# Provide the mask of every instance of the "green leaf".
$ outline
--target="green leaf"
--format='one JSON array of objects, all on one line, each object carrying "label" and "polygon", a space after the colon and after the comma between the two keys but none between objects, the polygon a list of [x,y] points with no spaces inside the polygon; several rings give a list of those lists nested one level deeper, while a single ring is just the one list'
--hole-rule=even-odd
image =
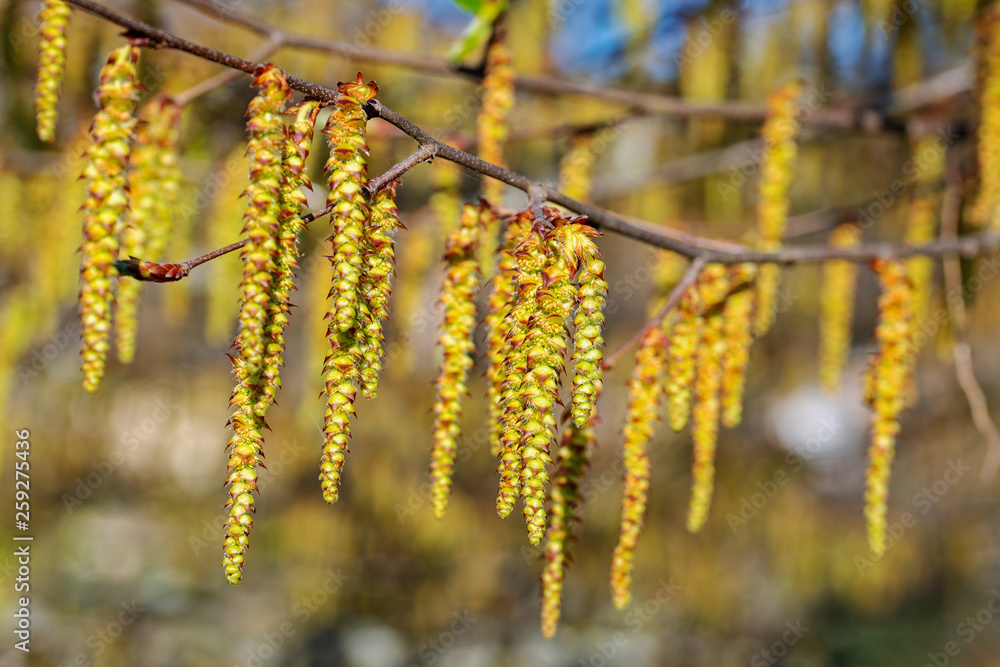
[{"label": "green leaf", "polygon": [[489,40],[492,25],[498,16],[507,8],[508,0],[455,0],[455,2],[463,6],[475,6],[476,15],[455,44],[449,50],[446,57],[454,64],[458,64]]},{"label": "green leaf", "polygon": [[461,8],[473,14],[478,14],[486,3],[487,5],[487,0],[454,0],[455,4]]}]

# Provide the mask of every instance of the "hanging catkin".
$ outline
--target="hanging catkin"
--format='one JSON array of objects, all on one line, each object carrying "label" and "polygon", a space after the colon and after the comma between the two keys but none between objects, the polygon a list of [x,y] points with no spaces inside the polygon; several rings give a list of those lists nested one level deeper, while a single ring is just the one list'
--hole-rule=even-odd
[{"label": "hanging catkin", "polygon": [[128,45],[112,51],[101,73],[99,86],[95,94],[100,108],[91,125],[92,144],[86,154],[87,163],[83,171],[88,190],[84,204],[83,243],[80,249],[81,255],[79,306],[82,329],[83,386],[88,392],[96,391],[103,377],[111,329],[113,294],[113,280],[117,273],[114,266],[119,250],[118,230],[128,206],[128,188],[125,168],[130,155],[132,135],[136,121],[133,117],[138,93],[136,66],[139,56],[139,48]]}]

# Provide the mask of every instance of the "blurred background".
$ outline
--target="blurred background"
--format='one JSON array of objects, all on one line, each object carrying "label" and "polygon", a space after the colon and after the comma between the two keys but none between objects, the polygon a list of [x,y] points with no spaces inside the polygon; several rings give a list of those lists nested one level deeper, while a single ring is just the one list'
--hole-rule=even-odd
[{"label": "blurred background", "polygon": [[[204,266],[179,283],[143,287],[137,357],[129,366],[112,361],[97,395],[82,391],[76,309],[82,160],[96,79],[108,51],[122,43],[117,27],[74,11],[68,36],[69,62],[55,146],[36,140],[32,104],[37,37],[36,2],[4,0],[0,54],[0,405],[3,520],[0,529],[0,601],[6,628],[16,607],[13,502],[14,430],[31,430],[31,654],[21,654],[5,629],[0,665],[342,665],[354,667],[522,665],[994,665],[1000,645],[1000,486],[981,476],[986,449],[955,376],[939,270],[916,380],[917,402],[904,414],[889,493],[890,548],[880,558],[868,553],[862,509],[869,418],[860,387],[876,321],[877,283],[867,266],[860,273],[851,359],[840,394],[825,393],[816,380],[821,267],[801,266],[785,271],[777,323],[752,349],[744,424],[720,434],[716,490],[707,527],[697,536],[684,530],[690,482],[690,439],[661,423],[653,440],[650,503],[636,558],[633,606],[622,612],[612,608],[607,575],[618,528],[622,467],[621,432],[632,353],[606,376],[593,463],[584,481],[583,523],[578,527],[558,635],[546,642],[539,633],[540,550],[528,545],[522,520],[495,516],[496,464],[486,439],[483,364],[472,374],[451,507],[440,522],[431,515],[428,475],[441,250],[448,206],[477,197],[483,179],[449,163],[417,167],[403,179],[395,295],[379,397],[359,404],[339,504],[326,506],[316,481],[322,422],[322,306],[329,282],[322,220],[306,234],[282,388],[268,417],[267,458],[243,583],[226,584],[221,564],[230,362],[240,267],[235,253]],[[976,43],[984,9],[972,0],[667,1],[512,2],[506,24],[517,72],[707,102],[730,99],[759,107],[773,87],[799,76],[821,107],[882,112],[916,91],[931,95],[878,128],[804,128],[792,194],[788,243],[822,243],[834,223],[864,214],[873,199],[892,197],[863,240],[901,239],[910,192],[892,194],[912,157],[906,129],[916,122],[951,128],[950,150],[974,165]],[[740,240],[753,225],[759,162],[759,122],[635,113],[606,100],[519,90],[506,155],[512,169],[554,183],[573,127],[628,118],[598,131],[592,199],[598,206],[709,237]],[[254,93],[243,75],[185,106],[183,136],[184,193],[166,258],[178,262],[237,239],[241,227],[245,106]],[[292,32],[442,58],[471,17],[445,0],[361,2],[227,0],[226,5]],[[439,137],[467,147],[474,141],[478,93],[473,80],[283,48],[267,57],[297,76],[331,86],[361,71],[381,84],[380,100]],[[610,234],[598,240],[608,265],[607,348],[616,351],[642,324],[670,256]],[[1000,417],[1000,286],[991,261],[966,263],[969,333],[974,366],[994,418]],[[178,1],[107,0],[106,5],[212,47],[249,58],[265,39]],[[165,50],[144,53],[140,68],[148,92],[181,93],[219,73],[219,66]],[[414,150],[413,142],[377,120],[369,125],[373,176]],[[323,204],[325,143],[317,136],[310,162],[313,207]],[[504,204],[517,210],[526,197],[509,188]]]}]

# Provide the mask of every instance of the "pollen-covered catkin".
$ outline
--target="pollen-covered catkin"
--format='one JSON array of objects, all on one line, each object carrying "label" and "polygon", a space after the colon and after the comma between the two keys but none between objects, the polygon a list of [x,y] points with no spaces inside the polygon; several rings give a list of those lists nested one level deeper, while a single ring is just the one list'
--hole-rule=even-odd
[{"label": "pollen-covered catkin", "polygon": [[[506,166],[503,153],[509,130],[509,116],[514,104],[514,84],[515,72],[511,64],[511,56],[505,40],[505,35],[501,34],[490,45],[486,56],[485,73],[481,84],[482,100],[477,119],[477,144],[479,157],[487,162],[501,166]],[[492,218],[488,227],[484,227],[480,240],[480,262],[484,277],[492,277],[495,268],[494,257],[497,249],[500,218]],[[494,206],[499,206],[505,186],[503,182],[488,177],[483,184],[483,196]]]},{"label": "pollen-covered catkin", "polygon": [[250,136],[247,152],[250,157],[249,184],[245,192],[248,201],[244,219],[243,236],[248,240],[241,251],[243,274],[240,289],[239,329],[234,345],[240,358],[245,361],[248,380],[253,385],[257,384],[265,353],[265,327],[274,286],[279,252],[282,177],[282,158],[284,147],[284,126],[281,116],[284,106],[290,95],[290,89],[282,71],[271,63],[256,69],[253,84],[259,91],[249,104],[247,129]]},{"label": "pollen-covered catkin", "polygon": [[319,103],[308,99],[284,113],[295,117],[291,125],[285,129],[285,138],[282,147],[280,206],[279,214],[278,255],[274,266],[273,287],[267,307],[265,328],[265,347],[255,411],[263,419],[281,385],[280,370],[284,363],[283,357],[285,348],[284,332],[288,325],[288,318],[291,307],[291,293],[295,288],[295,274],[300,254],[298,244],[300,232],[305,228],[300,216],[306,207],[306,197],[303,188],[311,189],[311,183],[304,171],[312,141]]},{"label": "pollen-covered catkin", "polygon": [[35,97],[37,132],[39,139],[46,142],[54,142],[58,113],[57,106],[66,68],[66,33],[71,12],[70,6],[62,0],[42,0],[39,16],[39,28],[40,38],[38,50],[39,60]]},{"label": "pollen-covered catkin", "polygon": [[337,86],[340,94],[325,128],[331,151],[326,167],[330,190],[327,202],[335,206],[331,216],[333,233],[330,239],[332,246],[333,283],[329,295],[332,301],[328,315],[327,337],[330,349],[324,364],[325,393],[327,406],[324,418],[324,446],[320,461],[320,480],[324,499],[330,504],[339,500],[339,485],[351,434],[349,419],[355,412],[354,405],[366,348],[364,324],[372,317],[366,300],[362,299],[364,263],[369,244],[368,231],[369,209],[362,190],[367,183],[367,164],[366,115],[362,105],[377,94],[378,88],[374,81],[365,83],[359,72],[356,82],[342,82]]},{"label": "pollen-covered catkin", "polygon": [[528,323],[525,341],[525,372],[520,388],[521,414],[517,416],[517,430],[521,444],[522,465],[521,476],[521,495],[530,544],[539,544],[545,528],[545,486],[548,481],[548,467],[551,463],[550,452],[555,440],[556,430],[554,407],[559,401],[559,383],[564,370],[568,342],[565,324],[575,302],[576,294],[572,284],[572,279],[579,265],[579,255],[570,245],[587,239],[577,231],[566,226],[548,210],[547,214],[557,226],[544,235],[542,252],[546,254],[545,265],[540,273],[541,283],[535,294],[536,304]]},{"label": "pollen-covered catkin", "polygon": [[589,453],[595,442],[593,423],[589,422],[583,429],[570,424],[563,430],[561,442],[555,458],[555,469],[551,493],[550,521],[546,531],[545,564],[541,577],[541,630],[544,637],[549,638],[554,636],[560,618],[563,584],[569,560],[568,550],[571,542],[574,524],[578,521],[583,498],[580,489],[580,483],[589,463]]},{"label": "pollen-covered catkin", "polygon": [[[850,348],[858,265],[846,260],[832,260],[824,263],[821,293],[819,364],[820,372],[820,381],[826,392],[835,393],[839,388],[843,369],[847,361]],[[829,238],[830,247],[851,247],[860,241],[860,230],[852,223],[845,223],[836,228]]]},{"label": "pollen-covered catkin", "polygon": [[525,410],[522,400],[522,387],[527,371],[527,340],[529,333],[529,324],[538,308],[537,294],[542,284],[541,273],[547,263],[544,234],[539,224],[529,226],[529,230],[515,250],[516,273],[513,304],[505,319],[507,329],[499,395],[501,420],[501,450],[498,471],[500,478],[497,502],[498,515],[505,518],[510,514],[521,491],[523,436],[521,417]]},{"label": "pollen-covered catkin", "polygon": [[603,311],[608,288],[604,275],[605,266],[598,248],[589,238],[600,234],[590,226],[578,223],[571,223],[564,228],[572,231],[573,251],[579,264],[578,277],[577,310],[574,319],[574,352],[572,356],[574,367],[574,377],[572,393],[572,413],[575,425],[582,428],[589,420],[594,411],[599,388],[602,384],[601,375],[604,318]]},{"label": "pollen-covered catkin", "polygon": [[140,50],[128,44],[112,51],[101,73],[100,84],[95,94],[100,108],[91,125],[92,144],[86,152],[87,163],[83,170],[88,192],[82,209],[84,213],[82,254],[80,274],[79,309],[82,327],[83,386],[88,391],[95,392],[104,374],[106,356],[108,351],[112,317],[114,264],[119,250],[117,232],[128,206],[128,189],[125,168],[130,155],[132,134],[136,122],[133,115],[139,90],[135,72]]},{"label": "pollen-covered catkin", "polygon": [[695,400],[691,414],[693,450],[692,485],[687,527],[690,532],[699,532],[707,519],[714,487],[715,458],[720,412],[720,392],[722,381],[722,360],[726,349],[725,324],[722,307],[712,305],[705,315],[697,355],[697,366],[694,390]]},{"label": "pollen-covered catkin", "polygon": [[395,201],[399,180],[397,179],[384,186],[373,198],[370,211],[368,252],[365,258],[364,295],[370,315],[364,323],[365,333],[364,363],[360,371],[361,390],[366,398],[371,399],[376,397],[384,344],[383,321],[388,319],[395,263],[395,248],[393,235],[398,228],[402,227]]},{"label": "pollen-covered catkin", "polygon": [[274,296],[278,270],[281,205],[284,182],[282,159],[285,146],[285,132],[280,113],[291,93],[283,72],[272,64],[265,64],[255,70],[253,84],[259,91],[249,104],[247,129],[250,136],[247,152],[251,161],[249,171],[250,183],[246,190],[248,204],[244,219],[244,236],[247,240],[242,252],[243,276],[240,292],[240,329],[233,344],[235,354],[231,355],[236,382],[229,406],[234,412],[228,421],[233,434],[227,447],[229,454],[227,486],[229,494],[223,564],[228,581],[234,585],[239,583],[253,521],[254,495],[257,491],[257,468],[263,461],[264,410],[258,409],[262,384],[266,382],[261,375],[265,352],[266,328],[271,300]]},{"label": "pollen-covered catkin", "polygon": [[[774,90],[768,98],[767,117],[761,132],[765,147],[764,158],[762,162],[757,212],[758,222],[758,246],[760,250],[769,251],[780,248],[786,225],[789,206],[788,190],[792,181],[797,153],[796,138],[799,126],[796,116],[797,101],[802,91],[802,84],[798,81],[792,81]],[[757,275],[757,299],[755,321],[755,332],[758,337],[766,333],[775,319],[775,301],[780,282],[781,268],[774,264],[760,265]]]},{"label": "pollen-covered catkin", "polygon": [[[504,425],[504,410],[503,389],[506,376],[506,360],[510,352],[508,336],[512,323],[508,316],[512,308],[517,285],[517,260],[514,253],[517,246],[524,238],[531,226],[532,221],[528,212],[521,212],[508,222],[503,243],[499,251],[497,271],[490,281],[491,287],[484,324],[487,331],[487,379],[488,425],[490,436],[491,453],[495,457],[501,457]],[[488,202],[482,201],[481,216],[496,215]]]},{"label": "pollen-covered catkin", "polygon": [[236,385],[230,401],[230,408],[235,410],[228,422],[233,434],[227,447],[229,458],[227,466],[229,495],[226,505],[229,512],[225,527],[223,567],[228,581],[235,586],[240,582],[246,552],[249,546],[249,533],[252,528],[255,509],[253,494],[257,492],[257,468],[263,461],[263,421],[254,411],[256,387],[249,374],[247,361],[237,356],[231,355]]},{"label": "pollen-covered catkin", "polygon": [[620,609],[627,607],[631,600],[633,562],[638,539],[643,525],[649,486],[650,465],[648,451],[648,442],[654,430],[659,413],[668,342],[661,325],[649,330],[644,337],[637,352],[635,366],[629,382],[629,395],[623,437],[625,473],[619,538],[612,557],[610,578],[613,604]]},{"label": "pollen-covered catkin", "polygon": [[730,293],[725,300],[722,315],[724,323],[725,352],[722,362],[721,411],[721,421],[728,429],[738,425],[742,419],[744,394],[746,383],[746,374],[750,350],[753,340],[753,313],[754,301],[753,282],[757,269],[754,264],[741,264],[730,267]]},{"label": "pollen-covered catkin", "polygon": [[[144,122],[137,126],[130,163],[129,182],[131,193],[130,209],[121,233],[121,256],[126,257],[141,257],[152,262],[160,262],[170,231],[170,224],[179,196],[180,183],[182,179],[179,163],[179,145],[181,108],[169,98],[161,95],[154,98],[145,104],[139,115]],[[116,298],[116,347],[119,360],[127,364],[134,358],[137,329],[137,312],[142,281],[125,280],[119,283]]]},{"label": "pollen-covered catkin", "polygon": [[691,385],[695,377],[697,345],[703,320],[701,316],[700,296],[696,285],[692,285],[685,292],[678,305],[676,319],[670,335],[668,351],[668,371],[666,381],[666,388],[668,412],[668,423],[674,431],[682,431],[686,425],[690,414],[691,398]]},{"label": "pollen-covered catkin", "polygon": [[363,189],[367,182],[367,166],[368,148],[366,136],[367,117],[362,105],[377,95],[378,87],[374,82],[364,83],[360,73],[356,82],[342,82],[338,84],[339,96],[323,132],[327,137],[330,148],[330,156],[326,164],[329,192],[327,203],[335,206],[331,216],[333,231],[331,238],[334,281],[331,289],[332,307],[330,314],[336,331],[347,333],[359,326],[359,295],[368,240],[366,230],[369,213]]},{"label": "pollen-covered catkin", "polygon": [[430,469],[432,488],[431,496],[435,517],[442,518],[447,508],[452,482],[452,475],[462,412],[461,401],[467,393],[467,376],[472,365],[475,346],[473,336],[476,324],[476,293],[478,289],[479,271],[475,255],[477,251],[479,211],[473,204],[466,204],[463,209],[460,227],[452,232],[446,245],[445,256],[446,267],[440,300],[444,307],[443,324],[439,342],[443,355],[441,370],[435,383],[437,397],[433,409],[435,417]]},{"label": "pollen-covered catkin", "polygon": [[906,403],[906,384],[913,361],[912,337],[912,286],[908,277],[906,263],[901,260],[879,260],[875,264],[882,290],[879,300],[879,320],[875,334],[878,348],[870,363],[866,384],[869,391],[868,399],[873,410],[872,438],[869,450],[869,465],[866,478],[865,505],[869,546],[874,554],[879,555],[885,551],[886,513],[890,470],[894,455],[896,437],[899,430],[899,416]]}]

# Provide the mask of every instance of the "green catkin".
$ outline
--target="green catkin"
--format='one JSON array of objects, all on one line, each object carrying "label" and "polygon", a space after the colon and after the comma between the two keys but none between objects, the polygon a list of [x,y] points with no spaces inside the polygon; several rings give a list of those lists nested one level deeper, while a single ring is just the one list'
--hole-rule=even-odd
[{"label": "green catkin", "polygon": [[244,237],[247,241],[242,250],[243,278],[240,288],[240,328],[233,345],[235,353],[231,355],[236,383],[229,404],[233,411],[228,424],[233,432],[227,447],[229,454],[227,483],[230,495],[226,506],[229,512],[225,527],[223,567],[228,581],[235,586],[240,582],[254,514],[254,495],[257,491],[257,468],[263,461],[263,442],[264,415],[257,408],[262,382],[261,373],[265,352],[266,328],[269,306],[275,290],[281,228],[281,191],[283,187],[282,159],[286,134],[280,114],[291,93],[283,72],[272,64],[265,64],[255,70],[253,85],[259,90],[248,106],[248,130],[250,137],[247,151],[251,160],[249,171],[250,183],[246,190],[248,204],[244,219]]},{"label": "green catkin", "polygon": [[505,344],[506,353],[503,361],[499,395],[501,422],[501,448],[499,469],[500,481],[497,502],[498,515],[505,518],[510,514],[521,490],[524,444],[520,418],[525,412],[521,389],[527,373],[527,339],[531,320],[537,309],[537,294],[542,284],[541,272],[547,265],[544,235],[540,223],[532,226],[514,252],[516,267],[513,304],[504,320],[507,328]]},{"label": "green catkin", "polygon": [[112,290],[119,244],[116,232],[128,207],[128,190],[125,168],[130,154],[132,133],[136,122],[133,117],[138,93],[136,66],[139,55],[139,48],[129,45],[112,51],[101,73],[99,86],[95,95],[101,108],[91,126],[92,145],[86,153],[87,163],[83,171],[88,190],[83,209],[84,214],[82,255],[80,275],[79,309],[82,326],[83,387],[90,392],[96,391],[103,376],[111,328],[113,295]]},{"label": "green catkin", "polygon": [[291,306],[291,293],[295,288],[295,273],[298,267],[299,252],[298,241],[304,225],[300,217],[307,204],[304,189],[311,189],[311,181],[304,172],[313,138],[319,103],[308,99],[285,113],[296,118],[286,130],[282,148],[280,208],[279,215],[278,256],[274,267],[273,288],[267,308],[267,321],[265,325],[265,348],[255,411],[263,420],[281,385],[280,374],[285,346],[284,335]]},{"label": "green catkin", "polygon": [[[822,288],[820,292],[820,327],[819,367],[820,383],[828,393],[836,393],[840,387],[842,372],[847,362],[852,337],[851,333],[858,268],[856,263],[846,260],[830,260],[823,265]],[[846,223],[837,227],[831,234],[829,241],[830,247],[846,247],[857,245],[861,233],[855,224]]]},{"label": "green catkin", "polygon": [[726,351],[722,361],[721,414],[721,423],[728,428],[733,428],[739,424],[742,419],[744,394],[746,383],[746,372],[749,359],[749,353],[753,340],[753,309],[754,305],[753,280],[756,274],[756,266],[751,264],[741,264],[730,268],[731,282],[731,293],[726,299],[723,307],[724,333],[726,344]]},{"label": "green catkin", "polygon": [[875,334],[877,350],[871,361],[866,378],[867,399],[873,410],[872,439],[868,453],[869,465],[866,476],[865,509],[869,546],[874,555],[884,554],[885,542],[888,485],[899,426],[899,416],[906,403],[906,385],[914,359],[911,340],[913,326],[912,311],[912,285],[907,275],[906,260],[880,260],[874,263],[882,290],[879,300],[879,320]]},{"label": "green catkin", "polygon": [[[181,176],[179,164],[179,148],[181,108],[166,96],[157,96],[144,105],[138,116],[145,122],[138,124],[130,164],[129,178],[131,193],[130,211],[121,234],[121,254],[123,258],[140,257],[152,262],[160,261],[166,241],[169,235],[172,212],[178,201]],[[116,298],[116,347],[119,360],[127,364],[134,359],[137,330],[137,312],[142,281],[128,279],[119,282]]]},{"label": "green catkin", "polygon": [[[786,225],[789,206],[788,192],[793,178],[797,151],[796,141],[799,125],[796,117],[797,101],[802,91],[802,82],[793,81],[774,90],[768,98],[767,117],[761,131],[766,150],[761,166],[757,213],[758,221],[758,249],[765,251],[780,249]],[[755,320],[755,333],[757,337],[763,336],[769,329],[775,318],[775,301],[780,283],[781,269],[777,264],[764,264],[759,267],[756,282],[757,300]]]},{"label": "green catkin", "polygon": [[436,398],[433,410],[435,417],[430,469],[432,488],[431,496],[435,516],[442,519],[447,508],[452,482],[453,469],[462,412],[461,401],[467,393],[467,377],[472,366],[475,347],[473,336],[476,324],[476,307],[475,300],[479,279],[479,270],[476,255],[478,240],[479,211],[473,204],[465,204],[462,214],[460,227],[452,232],[447,242],[444,257],[446,266],[441,295],[441,304],[445,307],[439,345],[444,353],[440,372],[435,382]]},{"label": "green catkin", "polygon": [[66,33],[71,12],[70,6],[62,0],[42,0],[39,16],[39,25],[40,38],[38,50],[39,62],[36,87],[35,102],[38,138],[46,142],[54,142],[58,114],[58,103],[66,66]]},{"label": "green catkin", "polygon": [[364,83],[360,72],[355,82],[338,83],[340,95],[323,131],[330,145],[330,156],[326,165],[329,188],[328,204],[335,205],[331,218],[333,232],[329,240],[332,245],[333,284],[328,295],[332,302],[328,314],[327,338],[330,350],[324,363],[326,410],[324,417],[324,442],[319,475],[324,501],[334,504],[339,498],[339,487],[350,436],[350,416],[355,414],[354,405],[366,348],[364,325],[371,317],[366,301],[362,299],[364,263],[369,243],[367,231],[370,212],[362,191],[367,183],[367,164],[366,115],[362,106],[379,92],[375,82]]},{"label": "green catkin", "polygon": [[650,467],[648,447],[659,413],[663,385],[662,377],[666,363],[668,341],[661,325],[649,330],[644,337],[637,352],[635,366],[629,382],[629,393],[623,437],[625,473],[619,538],[612,556],[610,577],[613,603],[619,609],[627,607],[631,600],[633,561],[638,540],[643,524],[649,486]]},{"label": "green catkin", "polygon": [[[488,380],[487,398],[489,414],[488,418],[491,452],[494,457],[500,457],[503,449],[502,440],[504,427],[502,391],[506,376],[505,361],[510,352],[508,336],[512,322],[508,317],[513,304],[517,283],[517,261],[514,253],[517,246],[524,238],[531,225],[531,218],[528,212],[522,212],[508,222],[503,243],[498,254],[497,271],[491,280],[491,289],[484,323],[488,338],[486,355],[488,366],[486,373]],[[491,206],[484,201],[481,206],[481,216],[496,215]]]},{"label": "green catkin", "polygon": [[548,468],[551,464],[551,449],[555,442],[556,428],[553,408],[559,401],[559,383],[564,370],[568,342],[565,324],[575,303],[576,293],[571,282],[581,260],[574,246],[580,234],[549,210],[547,215],[557,226],[545,235],[543,244],[546,261],[541,273],[541,283],[535,294],[536,304],[527,326],[527,332],[523,344],[525,348],[525,373],[519,390],[522,409],[517,425],[522,447],[521,494],[524,515],[531,545],[540,543],[545,527],[545,486],[548,481]]},{"label": "green catkin", "polygon": [[598,390],[601,385],[601,373],[604,317],[603,312],[608,286],[604,278],[604,262],[600,259],[601,254],[589,237],[600,235],[593,228],[582,224],[572,224],[576,241],[576,255],[580,262],[578,278],[578,304],[574,322],[574,352],[572,358],[574,365],[574,378],[572,396],[572,413],[575,425],[582,429],[590,419],[590,414],[594,411]]},{"label": "green catkin", "polygon": [[365,323],[365,341],[364,364],[360,370],[361,386],[364,396],[370,400],[376,397],[379,376],[381,369],[384,342],[383,321],[388,320],[395,263],[395,249],[393,237],[395,230],[402,227],[395,201],[399,180],[394,180],[381,189],[373,199],[370,213],[369,236],[369,251],[366,257],[365,296],[371,316]]},{"label": "green catkin", "polygon": [[554,636],[560,618],[563,584],[569,561],[569,550],[574,524],[578,521],[583,498],[580,488],[580,483],[589,464],[590,451],[595,444],[593,421],[597,417],[593,417],[583,429],[570,424],[563,431],[560,447],[557,452],[551,494],[550,520],[546,532],[545,565],[541,577],[541,630],[544,637],[549,638]]}]

